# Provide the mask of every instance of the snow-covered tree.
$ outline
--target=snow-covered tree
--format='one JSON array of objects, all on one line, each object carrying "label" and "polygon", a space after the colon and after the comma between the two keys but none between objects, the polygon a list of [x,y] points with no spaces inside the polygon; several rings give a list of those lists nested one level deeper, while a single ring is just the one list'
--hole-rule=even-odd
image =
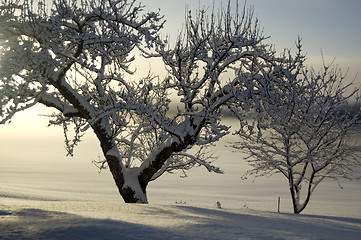
[{"label": "snow-covered tree", "polygon": [[[247,99],[250,93],[245,86],[250,80],[251,74],[239,74],[228,81],[221,81],[221,74],[248,70],[247,66],[257,57],[266,57],[267,50],[252,11],[232,14],[230,8],[208,16],[204,10],[187,16],[184,33],[179,37],[174,47],[159,39],[158,32],[163,24],[162,16],[156,12],[143,13],[144,7],[133,0],[54,0],[51,6],[42,0],[32,1],[2,0],[0,10],[0,87],[1,123],[8,122],[15,113],[39,103],[57,110],[51,117],[51,124],[63,126],[68,154],[72,153],[85,131],[92,129],[100,143],[105,159],[98,162],[100,168],[109,167],[119,191],[125,202],[147,202],[146,188],[149,182],[167,172],[179,169],[184,170],[201,165],[214,172],[222,172],[211,164],[213,157],[206,148],[229,132],[227,127],[220,124],[221,107],[229,102]],[[132,80],[134,57],[139,52],[149,58],[161,57],[170,75],[164,80],[150,74],[147,78]],[[68,135],[69,125],[74,125],[73,140]],[[177,106],[177,111],[173,111],[171,106]]]},{"label": "snow-covered tree", "polygon": [[[115,138],[127,125],[128,114],[121,106],[126,103],[118,96],[124,94],[129,94],[125,78],[132,70],[130,63],[134,60],[133,53],[138,46],[150,47],[158,41],[158,32],[163,24],[162,16],[156,12],[144,13],[144,7],[135,1],[115,0],[83,0],[75,1],[69,0],[53,1],[52,5],[45,1],[15,1],[1,1],[0,12],[0,87],[1,123],[8,122],[16,112],[26,109],[36,104],[41,104],[58,110],[51,117],[51,124],[63,126],[66,134],[66,146],[70,155],[73,151],[73,147],[78,144],[86,130],[92,129],[98,138],[109,168],[122,196],[126,202],[136,201],[129,197],[130,190],[126,186],[128,179],[126,168],[118,157],[117,143]],[[67,133],[70,125],[75,125],[74,139],[70,139]]]},{"label": "snow-covered tree", "polygon": [[[253,76],[249,74],[248,65],[258,57],[267,58],[269,53],[267,46],[262,44],[264,37],[260,34],[257,21],[253,19],[253,11],[231,14],[231,8],[220,11],[218,17],[213,13],[207,15],[206,11],[198,11],[194,14],[188,12],[184,29],[173,46],[169,44],[157,44],[155,48],[150,51],[141,49],[145,56],[151,58],[162,58],[169,75],[163,80],[149,77],[140,82],[138,87],[129,87],[129,89],[138,89],[134,93],[123,96],[123,100],[127,102],[126,108],[133,112],[133,128],[127,127],[128,138],[117,138],[119,148],[121,152],[122,159],[128,159],[127,167],[136,162],[141,162],[140,167],[133,168],[145,197],[145,190],[148,182],[157,178],[165,172],[170,172],[177,169],[186,170],[194,166],[204,166],[208,171],[220,173],[220,169],[212,165],[213,155],[208,151],[208,146],[212,144],[228,133],[229,127],[221,124],[221,108],[233,101],[243,101],[250,97],[252,91],[248,91],[247,86]],[[248,73],[235,75],[244,71]],[[230,77],[228,81],[221,78]]]},{"label": "snow-covered tree", "polygon": [[[227,9],[221,9],[216,15],[213,10],[209,15],[205,10],[200,10],[193,13],[189,11],[187,15],[184,30],[178,37],[173,47],[171,44],[157,45],[155,51],[151,52],[143,51],[147,57],[160,57],[164,63],[168,74],[167,78],[157,84],[152,83],[152,89],[162,89],[170,94],[170,99],[176,107],[175,111],[169,108],[163,108],[158,111],[145,107],[138,111],[149,117],[152,126],[161,132],[156,135],[163,136],[162,142],[149,152],[147,161],[142,162],[153,166],[146,171],[143,171],[142,177],[148,175],[147,179],[152,179],[165,171],[197,165],[201,165],[214,172],[221,171],[210,163],[211,156],[207,154],[207,147],[229,133],[229,126],[221,124],[222,108],[234,101],[240,102],[244,109],[248,109],[246,101],[254,92],[249,90],[248,84],[252,83],[253,76],[250,72],[249,65],[256,58],[268,59],[270,53],[268,46],[262,43],[264,38],[259,30],[257,19],[254,19],[252,9],[238,13],[238,7],[233,15],[229,3]],[[144,99],[139,99],[133,106],[141,106]],[[200,148],[195,155],[188,152],[195,152],[195,148]]]},{"label": "snow-covered tree", "polygon": [[[357,115],[348,113],[348,106],[354,99],[356,91],[352,89],[352,85],[345,82],[345,77],[334,64],[325,65],[321,71],[317,72],[305,66],[305,58],[301,52],[301,40],[297,45],[298,51],[294,57],[287,50],[282,57],[274,60],[272,64],[264,65],[259,69],[259,74],[264,77],[257,83],[261,100],[257,101],[253,117],[247,119],[243,118],[241,128],[237,133],[241,137],[242,141],[233,144],[233,147],[247,154],[247,160],[252,168],[243,177],[254,175],[258,177],[276,173],[280,173],[287,178],[293,205],[294,213],[300,213],[308,205],[312,193],[321,181],[327,178],[332,179],[356,179],[361,175],[356,171],[360,169],[361,149],[356,140],[358,119]],[[300,187],[304,187],[303,192]]]}]

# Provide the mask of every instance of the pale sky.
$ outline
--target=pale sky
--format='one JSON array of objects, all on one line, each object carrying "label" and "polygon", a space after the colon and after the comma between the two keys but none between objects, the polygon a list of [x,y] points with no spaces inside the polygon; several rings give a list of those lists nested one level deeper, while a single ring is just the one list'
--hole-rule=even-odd
[{"label": "pale sky", "polygon": [[[348,78],[353,79],[358,71],[360,72],[355,81],[361,82],[361,0],[355,0],[247,0],[247,6],[254,6],[254,11],[264,30],[264,34],[271,37],[268,43],[273,43],[279,51],[285,48],[293,48],[298,36],[303,38],[304,53],[306,52],[309,60],[308,64],[319,66],[322,62],[321,49],[327,63],[336,58],[335,62],[345,71],[349,68]],[[64,155],[62,133],[62,128],[47,128],[47,118],[38,116],[40,108],[36,108],[14,116],[13,123],[0,126],[0,153],[8,151],[10,155],[14,153],[10,146],[14,146],[15,151],[21,151],[18,146],[31,142],[35,147],[37,138],[40,142],[40,149],[53,143],[50,139],[56,138],[57,143]],[[183,27],[185,9],[192,10],[204,6],[210,6],[210,10],[213,4],[219,7],[222,1],[212,0],[144,0],[143,3],[153,10],[161,9],[167,21],[163,32],[170,35],[171,39],[175,39],[178,30]],[[227,1],[223,1],[223,6],[227,5]],[[240,7],[245,3],[240,0]]]},{"label": "pale sky", "polygon": [[[246,6],[253,6],[255,14],[258,18],[264,31],[264,35],[270,36],[269,43],[275,44],[277,50],[281,51],[285,48],[294,48],[295,42],[299,35],[303,40],[304,53],[307,53],[310,65],[317,65],[322,63],[321,50],[327,63],[335,58],[335,62],[346,72],[349,67],[349,77],[354,78],[355,74],[361,70],[361,0],[256,0],[247,0]],[[185,8],[192,10],[205,6],[210,6],[210,11],[214,3],[216,9],[221,5],[226,6],[227,0],[220,1],[214,0],[144,0],[143,2],[150,9],[155,9],[159,8],[164,15],[167,22],[163,31],[175,37],[177,30],[181,28],[184,21]],[[242,10],[245,1],[239,0],[239,4]],[[361,83],[361,72],[356,80]],[[230,0],[234,4],[237,0]]]}]

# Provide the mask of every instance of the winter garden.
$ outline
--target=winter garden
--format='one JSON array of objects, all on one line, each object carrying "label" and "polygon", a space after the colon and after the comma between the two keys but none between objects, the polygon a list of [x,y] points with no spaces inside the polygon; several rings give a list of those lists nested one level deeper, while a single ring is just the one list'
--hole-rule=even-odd
[{"label": "winter garden", "polygon": [[[289,239],[299,235],[304,238],[321,238],[323,231],[328,231],[326,238],[337,239],[345,236],[356,239],[361,232],[361,216],[356,214],[354,218],[307,215],[298,217],[274,212],[254,211],[246,199],[233,210],[235,199],[244,192],[218,179],[230,179],[237,183],[247,178],[258,179],[249,191],[271,192],[280,187],[290,200],[287,212],[300,213],[311,203],[319,185],[328,184],[327,179],[334,180],[331,188],[337,188],[346,180],[359,180],[361,149],[359,145],[360,111],[358,86],[345,80],[348,76],[332,62],[323,64],[319,70],[307,65],[301,38],[296,39],[295,51],[288,50],[277,52],[263,31],[252,7],[238,3],[232,8],[230,2],[220,9],[204,8],[188,11],[178,36],[174,41],[159,34],[166,22],[161,10],[147,12],[141,2],[130,0],[56,0],[52,1],[2,0],[0,7],[0,124],[8,124],[29,109],[42,107],[48,125],[62,127],[63,141],[50,140],[57,145],[65,143],[66,155],[73,156],[78,148],[87,162],[67,163],[51,170],[46,177],[57,174],[61,183],[37,182],[37,174],[23,172],[11,175],[4,170],[0,191],[0,227],[3,234],[0,239],[25,238],[98,238],[111,239],[121,236],[130,239],[145,237],[156,239],[180,239],[189,238],[218,239],[217,234],[228,234],[228,239],[280,238]],[[92,161],[103,174],[96,182],[86,174],[91,150],[82,149],[82,143],[90,141],[94,148],[100,146],[99,158]],[[137,70],[144,67],[144,62],[156,62],[163,67],[165,74],[149,70],[145,76],[139,77]],[[203,191],[196,183],[204,181],[211,188],[212,204],[197,194]],[[1,166],[16,165],[11,159],[36,170],[36,160],[29,163],[8,155]],[[180,173],[183,181],[194,185],[188,196],[182,196],[182,183],[173,173]],[[94,188],[85,190],[72,184],[90,180]],[[272,182],[276,175],[282,178],[282,187],[276,180],[274,188],[262,184],[262,180]],[[40,185],[38,189],[25,189],[32,181]],[[263,230],[254,235],[255,225],[260,221]],[[228,160],[230,155],[239,157],[239,164]],[[98,228],[111,230],[98,236]],[[42,226],[43,219],[48,219],[49,227]],[[306,233],[297,229],[304,227],[312,229]],[[49,158],[53,158],[57,151],[49,151]],[[295,224],[289,232],[286,223]],[[117,196],[108,193],[116,188]],[[65,189],[75,192],[67,196]],[[199,202],[207,202],[207,208]]]}]

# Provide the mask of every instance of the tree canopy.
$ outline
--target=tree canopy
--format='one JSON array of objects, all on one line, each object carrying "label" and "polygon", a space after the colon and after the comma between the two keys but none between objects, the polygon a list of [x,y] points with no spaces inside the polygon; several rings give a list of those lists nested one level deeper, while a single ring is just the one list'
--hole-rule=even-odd
[{"label": "tree canopy", "polygon": [[[287,178],[292,199],[294,212],[299,213],[307,206],[312,193],[321,181],[326,178],[337,179],[356,179],[360,177],[359,170],[361,155],[361,148],[355,139],[358,135],[359,116],[351,113],[349,105],[356,100],[357,89],[352,89],[352,83],[346,84],[340,69],[332,64],[326,65],[318,72],[305,66],[305,57],[301,51],[301,40],[299,39],[297,46],[298,51],[293,57],[289,52],[285,52],[280,61],[275,61],[267,67],[262,67],[260,71],[265,77],[259,81],[259,88],[263,88],[266,95],[262,97],[255,108],[257,112],[253,120],[242,119],[241,129],[237,133],[243,140],[233,145],[233,147],[247,154],[247,161],[253,168],[246,173],[244,177],[251,175],[260,176],[276,173],[280,173]],[[305,190],[301,191],[303,185]]]},{"label": "tree canopy", "polygon": [[[36,104],[42,104],[56,110],[49,123],[64,127],[68,154],[72,153],[85,131],[92,129],[99,141],[106,160],[99,162],[101,168],[107,165],[125,202],[147,202],[146,189],[149,182],[157,178],[167,171],[186,170],[194,166],[205,166],[209,171],[221,173],[220,169],[212,165],[213,157],[206,148],[228,133],[229,127],[221,124],[221,108],[233,101],[241,102],[249,99],[252,93],[247,86],[252,82],[250,63],[257,58],[269,58],[272,53],[267,46],[251,9],[236,9],[233,14],[229,6],[218,13],[201,10],[188,13],[184,30],[173,45],[158,36],[164,23],[163,16],[158,12],[145,13],[143,5],[134,0],[81,0],[77,1],[55,0],[50,4],[45,1],[3,1],[0,10],[1,58],[0,63],[1,123],[8,122],[15,113],[26,109]],[[135,51],[148,58],[160,58],[168,70],[168,75],[165,80],[153,74],[137,80],[128,77],[134,73],[130,65],[135,62]],[[75,125],[74,139],[70,139],[67,133],[69,124]],[[178,108],[175,113],[170,108],[171,103]],[[221,80],[225,73],[229,79]],[[246,109],[247,103],[242,103]],[[174,98],[171,94],[179,96]]]}]

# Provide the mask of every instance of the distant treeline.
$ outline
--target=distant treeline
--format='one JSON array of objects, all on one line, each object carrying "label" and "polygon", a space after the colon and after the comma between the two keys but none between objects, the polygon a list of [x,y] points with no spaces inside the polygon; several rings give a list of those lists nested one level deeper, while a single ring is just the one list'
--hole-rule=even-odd
[{"label": "distant treeline", "polygon": [[[361,103],[359,102],[353,102],[355,103],[350,103],[339,108],[338,113],[339,116],[343,116],[348,118],[357,117],[357,123],[360,124],[361,124]],[[223,117],[228,118],[233,118],[235,117],[233,113],[227,108],[223,108],[222,111]]]},{"label": "distant treeline", "polygon": [[350,103],[344,106],[340,107],[340,108],[338,111],[339,116],[343,116],[349,118],[357,117],[357,123],[360,124],[361,124],[361,103],[359,102],[353,102],[355,103]]}]

